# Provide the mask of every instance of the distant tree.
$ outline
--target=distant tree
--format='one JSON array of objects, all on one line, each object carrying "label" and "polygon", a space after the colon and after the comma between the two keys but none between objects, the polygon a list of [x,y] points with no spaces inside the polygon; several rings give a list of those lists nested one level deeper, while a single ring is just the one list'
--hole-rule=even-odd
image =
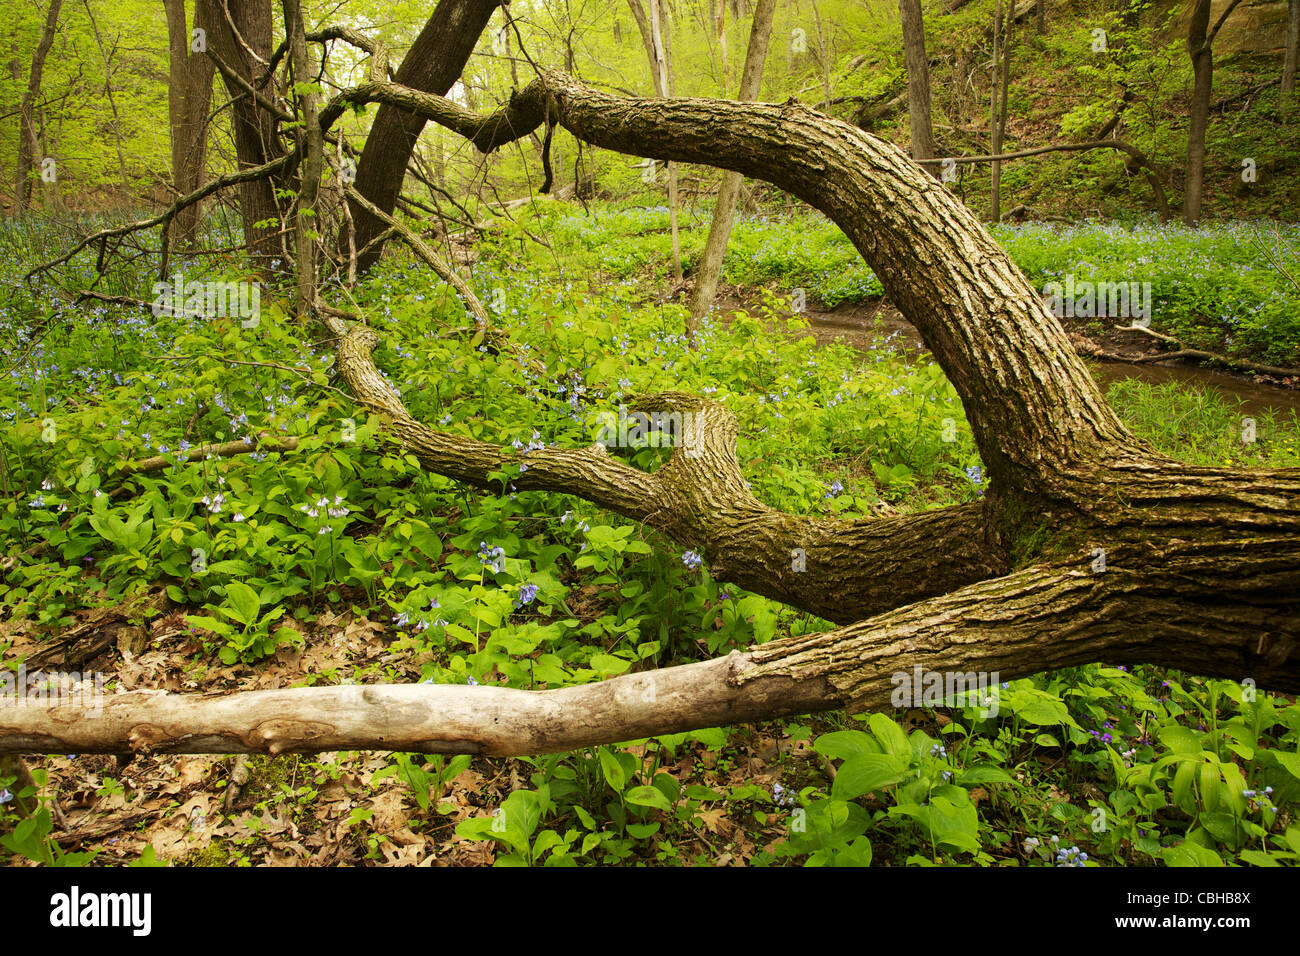
[{"label": "distant tree", "polygon": [[[270,0],[197,0],[196,20],[206,39],[206,53],[222,76],[231,101],[231,117],[238,167],[242,170],[261,166],[284,155],[277,134],[275,89],[262,81],[272,53],[272,8]],[[240,210],[247,251],[266,269],[274,259],[288,259],[280,240],[280,208],[276,199],[276,188],[283,182],[279,176],[249,180],[240,185]]]},{"label": "distant tree", "polygon": [[[708,312],[714,300],[725,251],[734,222],[735,209],[743,179],[741,173],[727,172],[723,176],[706,245],[696,270],[695,282],[689,307],[690,320],[687,326],[687,336],[692,342],[700,321]],[[746,59],[738,97],[741,101],[758,99],[770,37],[776,0],[757,0]]]},{"label": "distant tree", "polygon": [[[187,23],[184,0],[162,0],[167,20],[169,57],[168,94],[172,184],[177,194],[184,197],[202,185],[205,166],[208,129],[207,116],[211,99],[212,81],[215,67],[211,59],[194,47],[206,48],[206,36],[193,34]],[[183,243],[192,242],[197,230],[199,204],[194,204],[181,209],[172,223],[172,240]]]},{"label": "distant tree", "polygon": [[[990,114],[991,140],[992,144],[991,153],[995,157],[1001,154],[1007,119],[1011,44],[1011,31],[1015,18],[1015,0],[1010,0],[1010,9],[1004,21],[1002,11],[1002,1],[998,0],[995,15],[993,34],[993,50],[994,70],[992,86]],[[995,158],[991,165],[991,219],[997,223],[1001,217],[1001,161]]]},{"label": "distant tree", "polygon": [[1184,222],[1192,227],[1199,221],[1203,199],[1206,150],[1205,139],[1211,107],[1213,84],[1213,42],[1228,17],[1242,0],[1231,0],[1214,25],[1210,27],[1212,0],[1195,0],[1188,31],[1187,48],[1193,67],[1193,92],[1189,115],[1188,152],[1185,177]]},{"label": "distant tree", "polygon": [[1300,0],[1290,0],[1289,4],[1288,23],[1281,88],[1281,94],[1284,104],[1288,104],[1294,93],[1298,54],[1298,47],[1300,47]]},{"label": "distant tree", "polygon": [[[415,90],[440,95],[447,94],[460,77],[478,41],[501,0],[440,0],[396,71],[396,82]],[[393,213],[415,145],[427,120],[392,104],[382,104],[376,113],[356,168],[355,190],[385,213]],[[349,208],[354,224],[359,269],[365,270],[377,260],[382,250],[382,241],[376,241],[387,228],[383,221],[353,199]]]},{"label": "distant tree", "polygon": [[920,0],[899,0],[908,82],[908,103],[911,139],[911,150],[914,160],[934,158],[937,151],[932,128],[930,85],[928,57],[926,53],[923,16]]},{"label": "distant tree", "polygon": [[62,0],[50,0],[42,33],[31,62],[28,82],[19,107],[20,133],[17,154],[17,166],[13,215],[21,216],[30,208],[32,194],[32,174],[42,156],[41,141],[36,128],[35,105],[40,93],[44,65],[55,36]]},{"label": "distant tree", "polygon": [[[673,97],[672,78],[666,45],[669,33],[665,30],[661,13],[661,0],[648,0],[649,16],[639,0],[628,0],[646,49],[656,94],[662,98]],[[673,276],[676,282],[681,283],[683,279],[678,222],[679,204],[677,170],[676,164],[669,162],[666,166],[671,227]]]}]

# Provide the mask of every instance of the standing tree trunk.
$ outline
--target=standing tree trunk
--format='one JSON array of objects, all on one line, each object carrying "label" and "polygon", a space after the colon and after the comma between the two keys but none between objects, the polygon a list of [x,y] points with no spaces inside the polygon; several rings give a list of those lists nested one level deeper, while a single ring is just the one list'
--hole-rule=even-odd
[{"label": "standing tree trunk", "polygon": [[[743,179],[739,173],[727,172],[722,180],[707,242],[696,270],[694,286],[690,303],[686,333],[692,348],[699,323],[711,308],[715,297],[722,264],[733,224],[736,205]],[[738,98],[742,101],[758,99],[770,37],[776,0],[757,0],[748,48]]]},{"label": "standing tree trunk", "polygon": [[911,156],[917,160],[934,158],[937,152],[932,127],[930,85],[928,58],[926,53],[923,16],[920,0],[899,0],[906,66],[908,78],[908,101],[911,141]]},{"label": "standing tree trunk", "polygon": [[299,154],[303,157],[299,165],[299,184],[295,230],[296,254],[296,312],[300,319],[309,316],[315,306],[317,281],[316,250],[319,233],[317,215],[317,205],[323,162],[323,147],[316,95],[303,86],[314,81],[306,40],[301,0],[282,0],[286,34],[289,42],[292,78],[302,124],[297,133]]},{"label": "standing tree trunk", "polygon": [[[247,93],[251,86],[261,98],[270,98],[271,87],[258,87],[272,53],[272,8],[270,0],[198,0],[195,19],[206,34],[207,53],[223,76],[232,104],[232,120],[238,169],[260,166],[283,155],[277,136],[277,116]],[[277,177],[256,179],[240,184],[240,209],[247,252],[264,272],[274,271],[277,262],[288,265],[281,240],[281,210],[276,199],[276,188],[284,183]]]},{"label": "standing tree trunk", "polygon": [[1213,83],[1213,60],[1212,45],[1217,34],[1240,0],[1231,0],[1213,27],[1209,28],[1212,0],[1195,0],[1188,31],[1187,48],[1193,69],[1193,89],[1189,115],[1188,150],[1185,179],[1184,221],[1187,226],[1196,226],[1200,219],[1203,200],[1206,151],[1206,135],[1211,107]]},{"label": "standing tree trunk", "polygon": [[[396,74],[396,83],[426,92],[444,96],[459,79],[481,35],[502,0],[441,0],[404,58]],[[355,185],[358,192],[386,214],[393,213],[413,150],[427,120],[402,109],[386,104],[381,106],[368,133],[357,167]],[[382,251],[382,243],[373,241],[388,229],[386,225],[356,202],[349,203],[356,230],[356,249],[369,249],[358,257],[358,268],[364,271],[377,261]]]},{"label": "standing tree trunk", "polygon": [[1289,109],[1294,92],[1297,67],[1298,51],[1300,44],[1300,0],[1290,0],[1289,5],[1287,33],[1280,96],[1284,109]]},{"label": "standing tree trunk", "polygon": [[[1011,0],[1008,14],[1004,21],[1002,14],[1002,2],[998,0],[994,28],[994,70],[991,106],[991,156],[1001,155],[1006,124],[1008,105],[1011,41],[1011,34],[1015,16],[1015,0]],[[996,159],[991,162],[991,220],[996,223],[1001,219],[1001,161]]]},{"label": "standing tree trunk", "polygon": [[830,113],[833,90],[831,80],[831,52],[818,5],[816,0],[811,0],[817,32],[821,73],[820,77],[823,89],[823,101],[822,108],[825,113]]},{"label": "standing tree trunk", "polygon": [[1211,0],[1196,0],[1189,28],[1187,47],[1193,70],[1193,88],[1189,117],[1188,150],[1185,177],[1184,205],[1183,218],[1188,227],[1197,225],[1200,217],[1203,197],[1204,169],[1206,151],[1205,138],[1211,104],[1213,63],[1212,49],[1207,37],[1208,22],[1211,10]]},{"label": "standing tree trunk", "polygon": [[35,125],[35,104],[40,92],[44,64],[54,39],[62,0],[50,0],[45,23],[38,45],[33,55],[27,86],[20,103],[19,112],[20,133],[18,142],[14,208],[14,216],[23,216],[30,207],[32,192],[32,172],[40,158],[40,142]]},{"label": "standing tree trunk", "polygon": [[[663,29],[660,0],[649,0],[649,18],[642,8],[639,0],[627,0],[642,36],[648,55],[652,77],[657,96],[664,99],[672,97],[671,77],[665,41],[667,33]],[[672,264],[674,280],[679,284],[683,281],[678,221],[678,185],[676,164],[669,162],[666,166],[672,245]]]},{"label": "standing tree trunk", "polygon": [[[211,98],[214,65],[208,57],[193,49],[194,39],[187,24],[184,0],[163,0],[168,26],[169,62],[168,101],[173,189],[178,196],[188,195],[201,185],[204,177],[208,129],[207,116]],[[193,204],[180,211],[171,223],[172,239],[183,244],[191,244],[196,236],[201,204]]]}]

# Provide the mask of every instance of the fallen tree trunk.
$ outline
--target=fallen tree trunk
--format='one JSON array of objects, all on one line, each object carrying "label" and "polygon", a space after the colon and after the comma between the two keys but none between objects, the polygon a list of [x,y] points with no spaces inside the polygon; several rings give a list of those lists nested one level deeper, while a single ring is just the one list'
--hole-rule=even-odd
[{"label": "fallen tree trunk", "polygon": [[[695,442],[651,475],[593,448],[532,451],[516,487],[575,494],[704,549],[716,577],[840,622],[866,618],[831,631],[780,640],[731,657],[574,687],[532,692],[483,687],[348,687],[183,697],[140,693],[109,699],[98,714],[83,707],[15,707],[0,709],[0,750],[16,752],[155,750],[213,752],[358,749],[533,753],[809,711],[888,706],[897,673],[911,670],[995,673],[1003,679],[1095,661],[1162,664],[1287,692],[1300,690],[1300,469],[1258,471],[1181,465],[1150,450],[1119,422],[1041,297],[969,211],[897,148],[798,104],[744,104],[721,101],[624,99],[597,92],[566,76],[547,72],[494,116],[478,117],[446,99],[378,81],[341,93],[321,113],[323,129],[351,102],[389,101],[458,131],[489,150],[540,126],[548,97],[558,123],[591,144],[656,159],[706,163],[771,181],[822,210],[843,228],[944,369],[963,401],[992,484],[982,502],[897,518],[848,521],[784,515],[754,499],[735,455],[736,420],[719,404],[675,393],[644,399],[641,409],[692,412]],[[493,487],[492,472],[519,458],[509,449],[437,431],[412,418],[370,359],[377,333],[328,320],[341,334],[337,366],[350,389],[430,471],[481,487]],[[806,553],[803,571],[789,560],[795,548]]]}]

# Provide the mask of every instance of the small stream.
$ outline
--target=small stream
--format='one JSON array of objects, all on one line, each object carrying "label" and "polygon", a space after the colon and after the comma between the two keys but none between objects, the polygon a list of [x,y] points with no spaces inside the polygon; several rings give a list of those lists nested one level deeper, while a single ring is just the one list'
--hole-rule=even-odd
[{"label": "small stream", "polygon": [[[1189,364],[1130,363],[1089,360],[1087,365],[1103,389],[1121,379],[1136,379],[1155,384],[1174,383],[1218,392],[1221,398],[1237,398],[1246,412],[1259,416],[1270,409],[1283,416],[1290,412],[1300,418],[1300,390],[1260,384],[1242,376]],[[910,357],[926,353],[924,345],[915,329],[887,304],[879,308],[872,306],[845,306],[830,312],[810,312],[806,314],[814,336],[821,345],[838,339],[863,353],[891,338],[889,344]]]}]

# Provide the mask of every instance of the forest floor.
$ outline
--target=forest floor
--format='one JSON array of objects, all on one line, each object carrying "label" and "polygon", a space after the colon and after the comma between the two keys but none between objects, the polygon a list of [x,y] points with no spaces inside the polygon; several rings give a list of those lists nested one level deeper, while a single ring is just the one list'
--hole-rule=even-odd
[{"label": "forest floor", "polygon": [[[304,685],[420,681],[529,685],[532,663],[557,657],[555,682],[592,680],[631,667],[685,660],[828,626],[709,578],[707,568],[684,572],[678,546],[603,514],[585,513],[601,536],[581,538],[564,496],[471,494],[404,464],[377,440],[343,447],[323,434],[351,405],[304,388],[298,375],[230,376],[222,354],[276,363],[329,362],[291,323],[268,323],[256,340],[203,325],[163,337],[191,355],[184,375],[155,375],[156,332],[96,316],[65,325],[30,383],[5,383],[25,423],[53,415],[81,449],[62,458],[16,426],[0,436],[20,464],[0,525],[7,537],[0,639],[6,658],[106,673],[117,687],[218,694]],[[1246,702],[1234,682],[1099,664],[1003,684],[1005,717],[990,722],[959,706],[850,717],[843,713],[682,734],[568,754],[512,759],[349,753],[272,757],[55,755],[27,760],[43,795],[49,839],[65,853],[94,853],[93,865],[481,865],[497,863],[727,865],[821,861],[895,864],[1053,865],[1048,843],[1085,850],[1100,864],[1300,858],[1300,772],[1290,769],[1300,731],[1300,708],[1286,696]],[[790,512],[849,516],[937,507],[974,499],[983,489],[974,445],[939,438],[961,404],[907,323],[878,297],[806,313],[819,348],[772,333],[793,316],[760,282],[729,287],[703,356],[684,352],[679,314],[651,303],[663,257],[615,243],[613,226],[586,236],[571,226],[595,258],[627,253],[612,278],[578,266],[560,275],[514,260],[514,246],[478,265],[480,289],[509,289],[508,333],[547,366],[550,383],[581,381],[604,400],[657,388],[724,391],[738,413],[757,495]],[[563,398],[546,406],[533,379],[445,331],[465,316],[431,278],[395,256],[392,272],[353,290],[387,341],[379,355],[418,417],[503,443],[546,429],[546,441],[577,441],[580,427]],[[1295,465],[1300,447],[1294,392],[1192,367],[1122,366],[1107,395],[1124,419],[1162,450],[1197,463]],[[123,521],[147,506],[157,522],[146,548],[88,525],[91,477],[178,439],[202,441],[252,428],[288,428],[316,444],[304,453],[170,468],[121,497],[99,495]],[[298,637],[258,659],[184,618],[224,608],[231,582],[252,579]],[[1161,735],[1189,733],[1241,769],[1250,791],[1214,798],[1241,803],[1232,821],[1173,786]],[[815,239],[782,288],[838,281],[844,269],[820,270],[839,240],[787,224],[749,223],[750,262],[772,273],[798,237]],[[916,782],[855,793],[841,771],[853,752],[897,745],[901,735]],[[528,795],[547,806],[542,831],[511,845],[483,831],[497,810]],[[469,623],[472,643],[435,627],[419,635],[395,623],[434,594]],[[305,499],[344,492],[355,516],[328,536],[297,513]],[[233,566],[210,585],[189,574],[191,541],[171,538],[180,525]],[[484,538],[511,548],[512,572],[488,581],[473,550]],[[1242,412],[1235,399],[1262,403],[1258,443],[1233,438]],[[602,540],[642,544],[637,556],[607,553],[608,568],[584,566]],[[232,499],[225,513],[194,505],[218,480]],[[953,808],[947,835],[935,836],[932,794]],[[510,608],[525,581],[539,582],[546,600]],[[480,646],[475,616],[495,609],[500,624]],[[35,554],[44,535],[61,536],[63,555]],[[1088,822],[1101,807],[1114,825],[1100,834]],[[39,851],[5,857],[13,866],[44,859]],[[801,841],[791,822],[806,810],[810,828]],[[51,645],[49,634],[76,635],[69,646]],[[660,214],[634,209],[631,226]],[[0,818],[14,810],[0,791]]]}]

